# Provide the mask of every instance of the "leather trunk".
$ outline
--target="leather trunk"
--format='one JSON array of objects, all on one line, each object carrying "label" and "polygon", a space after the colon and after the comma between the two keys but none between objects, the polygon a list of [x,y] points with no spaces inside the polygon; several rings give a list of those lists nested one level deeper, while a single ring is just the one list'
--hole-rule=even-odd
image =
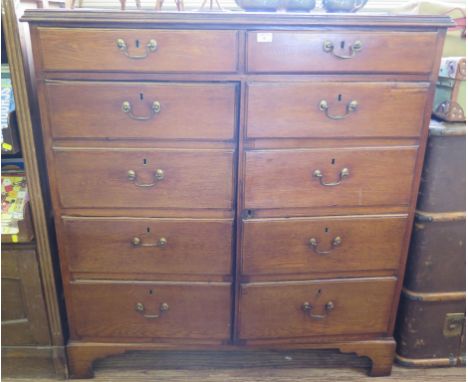
[{"label": "leather trunk", "polygon": [[466,252],[465,173],[466,128],[464,124],[460,124],[432,121],[430,127],[430,134],[421,183],[418,202],[401,302],[399,309],[395,336],[397,340],[397,361],[404,366],[455,366],[464,364],[465,356],[465,267]]},{"label": "leather trunk", "polygon": [[397,361],[404,366],[459,366],[464,365],[465,349],[462,345],[464,326],[465,299],[460,296],[440,301],[424,300],[419,295],[403,290],[398,317],[398,329],[396,333],[396,339],[398,344],[397,353]]}]

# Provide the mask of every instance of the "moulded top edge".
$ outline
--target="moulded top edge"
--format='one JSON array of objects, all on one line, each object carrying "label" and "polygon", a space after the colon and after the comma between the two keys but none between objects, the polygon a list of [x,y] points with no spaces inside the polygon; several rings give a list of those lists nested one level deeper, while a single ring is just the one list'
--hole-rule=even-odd
[{"label": "moulded top edge", "polygon": [[208,27],[213,26],[231,26],[235,28],[246,28],[254,26],[285,26],[296,27],[331,26],[394,27],[449,27],[455,25],[449,16],[408,15],[393,15],[384,13],[362,12],[355,14],[299,13],[273,13],[257,12],[253,13],[237,11],[217,12],[184,12],[128,11],[77,9],[72,10],[62,9],[32,9],[26,10],[21,20],[36,24],[54,24],[78,26],[83,25],[121,26],[136,25],[163,25]]}]

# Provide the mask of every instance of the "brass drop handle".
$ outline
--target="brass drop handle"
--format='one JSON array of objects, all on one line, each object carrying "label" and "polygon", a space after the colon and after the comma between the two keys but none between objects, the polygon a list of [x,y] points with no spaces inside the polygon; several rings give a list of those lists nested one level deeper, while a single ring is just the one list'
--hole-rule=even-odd
[{"label": "brass drop handle", "polygon": [[139,302],[135,305],[135,310],[143,315],[143,317],[150,319],[155,319],[160,318],[163,313],[168,311],[169,309],[169,305],[165,302],[161,303],[159,308],[160,314],[145,314],[145,307],[143,303]]},{"label": "brass drop handle", "polygon": [[119,50],[126,56],[131,59],[144,59],[148,57],[150,53],[154,52],[156,51],[158,46],[156,40],[152,39],[149,40],[145,47],[145,53],[141,55],[130,55],[128,51],[128,47],[126,41],[120,38],[116,40],[116,45]]},{"label": "brass drop handle", "polygon": [[329,40],[325,40],[322,46],[324,51],[331,54],[335,57],[339,59],[349,59],[353,58],[356,54],[356,53],[361,51],[363,46],[362,42],[358,40],[356,40],[353,44],[349,45],[349,55],[342,55],[335,52],[335,46],[333,42]]},{"label": "brass drop handle", "polygon": [[156,185],[157,181],[161,181],[165,178],[165,174],[163,170],[162,169],[158,169],[154,172],[153,176],[155,180],[155,182],[151,183],[140,183],[138,180],[138,174],[133,170],[128,170],[127,174],[127,178],[137,186],[140,187],[152,187]]},{"label": "brass drop handle", "polygon": [[325,304],[324,310],[325,314],[321,315],[315,314],[312,313],[313,309],[313,305],[308,302],[304,302],[302,306],[303,311],[308,317],[312,319],[319,320],[325,319],[328,315],[334,308],[334,302],[330,301]]},{"label": "brass drop handle", "polygon": [[130,102],[128,101],[124,101],[121,106],[121,110],[129,116],[129,118],[140,121],[145,121],[149,120],[159,113],[161,109],[161,105],[158,101],[154,101],[152,104],[151,108],[151,112],[152,113],[147,116],[138,116],[132,113],[132,106]]},{"label": "brass drop handle", "polygon": [[140,237],[136,236],[132,238],[131,243],[134,247],[158,247],[163,248],[167,246],[167,239],[164,237],[159,238],[156,243],[144,243]]},{"label": "brass drop handle", "polygon": [[309,241],[309,245],[310,247],[316,254],[321,255],[325,255],[329,254],[337,247],[342,244],[342,240],[340,236],[336,236],[331,242],[331,246],[329,250],[323,251],[322,251],[318,249],[319,243],[317,239],[315,238],[310,238]]},{"label": "brass drop handle", "polygon": [[321,100],[319,104],[319,109],[330,119],[337,120],[341,120],[345,118],[352,113],[358,110],[358,101],[354,100],[351,101],[347,104],[345,114],[341,115],[335,115],[331,114],[330,115],[328,102],[325,100]]},{"label": "brass drop handle", "polygon": [[344,179],[345,178],[350,175],[350,172],[348,168],[343,168],[340,172],[339,176],[337,181],[327,183],[323,181],[323,176],[322,171],[318,169],[314,171],[313,176],[316,178],[318,178],[321,185],[329,187],[336,186],[340,184],[341,184]]}]

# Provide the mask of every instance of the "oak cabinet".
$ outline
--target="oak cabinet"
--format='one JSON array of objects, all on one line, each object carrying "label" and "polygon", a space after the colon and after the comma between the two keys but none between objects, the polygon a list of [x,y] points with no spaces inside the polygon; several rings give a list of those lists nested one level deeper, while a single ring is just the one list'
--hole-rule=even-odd
[{"label": "oak cabinet", "polygon": [[354,15],[252,14],[180,14],[144,12],[119,13],[78,10],[61,12],[29,11],[25,18],[31,25],[39,101],[70,328],[68,358],[73,377],[92,376],[92,361],[105,356],[137,349],[336,348],[373,359],[372,375],[388,375],[391,370],[395,344],[392,334],[403,274],[442,43],[449,20],[444,17]]}]

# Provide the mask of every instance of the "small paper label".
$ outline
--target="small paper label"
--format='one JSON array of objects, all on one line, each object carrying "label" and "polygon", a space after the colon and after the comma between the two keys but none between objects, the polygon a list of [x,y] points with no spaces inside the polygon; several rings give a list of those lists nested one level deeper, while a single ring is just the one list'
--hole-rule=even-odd
[{"label": "small paper label", "polygon": [[272,42],[273,38],[273,34],[271,33],[257,33],[257,42],[261,43]]},{"label": "small paper label", "polygon": [[8,151],[11,151],[12,150],[12,146],[9,144],[4,142],[3,144],[2,142],[2,148]]},{"label": "small paper label", "polygon": [[12,241],[13,243],[17,243],[18,241],[18,236],[16,235],[12,235]]}]

